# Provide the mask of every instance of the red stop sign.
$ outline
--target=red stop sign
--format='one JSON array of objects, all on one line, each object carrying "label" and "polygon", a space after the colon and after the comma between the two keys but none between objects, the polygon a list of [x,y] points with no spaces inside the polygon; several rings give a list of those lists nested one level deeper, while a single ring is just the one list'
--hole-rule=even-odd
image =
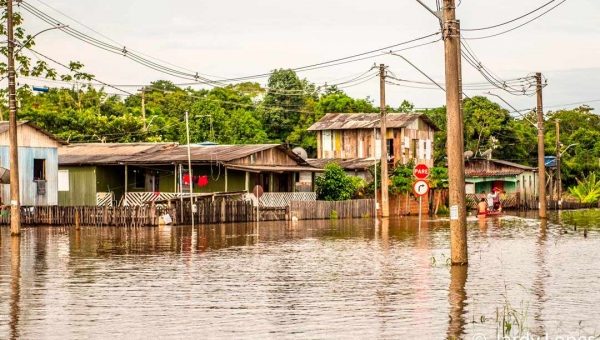
[{"label": "red stop sign", "polygon": [[428,177],[429,175],[429,168],[424,164],[419,164],[414,167],[413,172],[414,176],[419,179],[424,179]]}]

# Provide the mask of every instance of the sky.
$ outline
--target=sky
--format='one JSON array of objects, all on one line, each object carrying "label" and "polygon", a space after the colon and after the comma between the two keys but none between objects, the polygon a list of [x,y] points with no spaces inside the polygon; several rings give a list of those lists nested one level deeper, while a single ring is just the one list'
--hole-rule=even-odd
[{"label": "sky", "polygon": [[[373,0],[369,1],[315,0],[294,1],[268,0],[255,1],[223,0],[218,1],[198,0],[161,1],[155,0],[112,0],[94,1],[84,0],[26,0],[29,4],[70,27],[113,45],[119,45],[213,79],[223,79],[266,73],[277,68],[294,68],[328,61],[378,49],[439,32],[439,22],[415,0]],[[597,0],[567,0],[554,10],[522,27],[496,37],[465,40],[485,67],[504,80],[530,76],[541,71],[548,81],[543,93],[545,111],[577,107],[579,102],[587,102],[592,107],[600,107],[600,5]],[[64,63],[75,60],[86,64],[84,69],[105,83],[143,85],[159,79],[167,79],[177,83],[186,83],[190,81],[166,75],[138,64],[120,55],[112,54],[75,39],[56,29],[37,36],[35,50]],[[517,22],[494,29],[475,31],[465,30],[490,26],[512,20],[544,4],[550,0],[463,0],[457,8],[457,18],[461,20],[464,38],[474,38],[502,32],[532,18],[562,1],[556,0],[541,11]],[[366,72],[375,64],[385,64],[397,78],[421,82],[429,82],[424,76],[399,57],[377,53],[371,58],[304,72],[297,73],[317,85],[334,84],[350,80]],[[399,52],[430,77],[444,85],[444,45],[434,37],[395,49],[431,42],[426,45]],[[386,92],[387,104],[396,107],[405,99],[419,108],[439,107],[445,104],[445,94],[441,90],[387,85]],[[350,95],[359,98],[371,97],[379,105],[379,80],[375,79],[339,85]],[[501,90],[492,91],[519,110],[535,108],[536,97],[516,96]],[[31,35],[50,26],[22,9],[25,30]],[[463,83],[468,84],[486,82],[477,70],[463,61]],[[60,85],[29,79],[19,79],[21,84],[56,86]],[[487,90],[470,88],[464,92],[469,96],[483,95]],[[435,0],[423,0],[431,8],[435,8]],[[121,87],[126,91],[135,93],[136,87]],[[489,97],[506,108],[511,109],[495,97]],[[266,86],[267,77],[256,80]],[[411,86],[430,87],[413,83],[403,83]]]}]

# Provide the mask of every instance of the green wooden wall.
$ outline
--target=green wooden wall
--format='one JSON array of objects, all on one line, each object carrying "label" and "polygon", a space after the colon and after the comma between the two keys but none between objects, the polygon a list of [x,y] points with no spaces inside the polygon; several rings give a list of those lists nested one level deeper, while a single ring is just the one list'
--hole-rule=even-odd
[{"label": "green wooden wall", "polygon": [[96,205],[96,166],[60,166],[59,170],[69,170],[69,191],[58,191],[58,199],[59,205],[64,206]]}]

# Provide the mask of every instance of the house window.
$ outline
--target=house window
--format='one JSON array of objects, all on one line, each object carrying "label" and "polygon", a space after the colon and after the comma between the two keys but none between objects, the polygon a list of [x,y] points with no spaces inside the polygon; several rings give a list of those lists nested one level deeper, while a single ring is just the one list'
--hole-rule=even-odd
[{"label": "house window", "polygon": [[417,139],[412,139],[410,154],[410,158],[418,158],[418,146],[419,140]]},{"label": "house window", "polygon": [[33,180],[45,180],[45,159],[34,159],[33,170]]},{"label": "house window", "polygon": [[145,187],[145,172],[144,172],[141,170],[134,170],[134,188],[137,189],[144,189]]},{"label": "house window", "polygon": [[69,174],[69,170],[59,170],[58,173],[58,191],[69,191],[70,189]]},{"label": "house window", "polygon": [[394,139],[387,139],[387,150],[388,154],[387,156],[388,160],[392,159],[394,156]]}]

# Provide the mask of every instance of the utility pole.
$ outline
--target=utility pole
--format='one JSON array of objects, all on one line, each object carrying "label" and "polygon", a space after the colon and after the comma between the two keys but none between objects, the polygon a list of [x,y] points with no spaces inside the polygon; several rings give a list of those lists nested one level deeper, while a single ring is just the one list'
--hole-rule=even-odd
[{"label": "utility pole", "polygon": [[447,144],[449,187],[451,240],[451,265],[464,265],[468,264],[467,242],[466,223],[465,180],[463,122],[460,109],[461,95],[459,60],[460,52],[460,31],[455,15],[455,0],[443,0],[443,36],[445,48],[446,105],[447,109]]},{"label": "utility pole", "polygon": [[384,64],[380,64],[380,93],[381,129],[381,189],[382,193],[381,197],[382,203],[382,218],[389,217],[388,182],[387,147],[387,128],[386,123],[387,116],[385,94],[385,68]]},{"label": "utility pole", "polygon": [[546,190],[545,167],[544,135],[543,122],[543,113],[542,90],[542,84],[541,73],[537,72],[535,76],[537,85],[537,110],[538,138],[538,166],[539,180],[538,184],[539,206],[539,218],[544,219],[546,218]]},{"label": "utility pole", "polygon": [[12,1],[7,1],[7,19],[8,53],[9,105],[9,119],[10,167],[11,219],[11,235],[20,235],[21,224],[20,215],[20,204],[19,173],[18,150],[17,126],[16,103],[16,81],[15,76],[14,53],[13,5]]},{"label": "utility pole", "polygon": [[560,131],[560,121],[557,117],[556,122],[556,151],[557,173],[557,195],[558,209],[560,209],[562,205],[561,200],[562,190],[561,167],[561,154]]},{"label": "utility pole", "polygon": [[[464,123],[463,102],[463,91],[462,80],[463,82],[462,75],[462,58],[461,51],[460,36],[459,38],[459,43],[457,48],[458,76],[459,99],[459,103],[460,121]],[[460,33],[460,20],[456,20],[457,26],[456,26],[459,33]],[[464,140],[464,132],[461,128],[460,132],[461,134],[461,140]]]},{"label": "utility pole", "polygon": [[142,87],[141,92],[141,108],[142,112],[143,130],[146,131],[147,131],[146,120],[146,115],[145,98],[146,88],[144,87]]}]

